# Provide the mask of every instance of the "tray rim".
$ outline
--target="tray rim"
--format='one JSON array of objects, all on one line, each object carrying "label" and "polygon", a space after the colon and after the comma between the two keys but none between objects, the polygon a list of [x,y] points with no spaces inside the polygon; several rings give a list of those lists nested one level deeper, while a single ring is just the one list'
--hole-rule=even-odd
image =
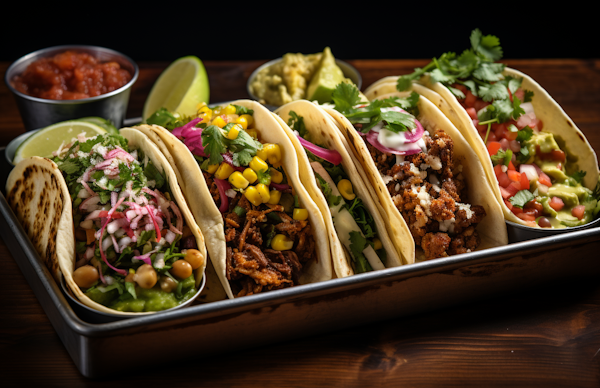
[{"label": "tray rim", "polygon": [[93,338],[117,335],[133,330],[141,325],[148,326],[167,324],[171,321],[185,320],[200,321],[204,319],[233,314],[237,314],[277,304],[286,303],[321,295],[361,288],[393,281],[445,271],[466,264],[471,265],[542,252],[552,248],[568,246],[574,243],[590,243],[600,241],[600,227],[598,227],[519,242],[510,243],[506,245],[449,257],[402,266],[315,283],[229,300],[225,300],[195,305],[181,309],[104,323],[93,323],[85,321],[76,314],[57,284],[42,264],[37,253],[8,204],[3,192],[0,191],[0,213],[14,235],[16,242],[23,250],[40,279],[61,317],[72,332],[80,336]]}]

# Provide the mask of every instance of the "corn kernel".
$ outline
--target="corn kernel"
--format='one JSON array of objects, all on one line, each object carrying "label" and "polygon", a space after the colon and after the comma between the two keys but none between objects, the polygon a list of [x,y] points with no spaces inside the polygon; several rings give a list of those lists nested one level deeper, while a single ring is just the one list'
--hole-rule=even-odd
[{"label": "corn kernel", "polygon": [[249,183],[249,181],[243,176],[241,172],[237,171],[235,171],[228,177],[228,181],[236,188],[239,189],[243,189],[247,187]]},{"label": "corn kernel", "polygon": [[255,206],[258,206],[263,203],[260,195],[258,191],[255,186],[250,186],[245,189],[244,194],[247,199]]},{"label": "corn kernel", "polygon": [[271,190],[270,193],[270,198],[268,202],[267,201],[268,204],[277,205],[279,202],[281,198],[281,192],[277,190]]},{"label": "corn kernel", "polygon": [[343,179],[338,182],[337,187],[342,197],[348,200],[353,200],[356,196],[353,191],[353,187],[351,182],[347,179]]},{"label": "corn kernel", "polygon": [[227,133],[227,138],[231,140],[235,140],[238,137],[240,130],[243,128],[239,125],[235,125],[231,127]]},{"label": "corn kernel", "polygon": [[382,248],[383,246],[381,240],[377,238],[374,238],[373,241],[373,248],[374,250],[378,250]]},{"label": "corn kernel", "polygon": [[250,128],[252,127],[254,123],[254,119],[252,115],[246,114],[242,114],[240,117],[246,120],[247,123]]},{"label": "corn kernel", "polygon": [[235,114],[237,110],[236,111],[236,107],[230,104],[229,104],[222,110],[221,114]]},{"label": "corn kernel", "polygon": [[261,158],[257,156],[254,156],[250,162],[249,167],[256,172],[265,171],[269,168],[267,163]]},{"label": "corn kernel", "polygon": [[246,129],[246,133],[248,133],[252,138],[257,139],[258,139],[258,133],[256,129]]},{"label": "corn kernel", "polygon": [[239,116],[235,121],[235,123],[240,125],[245,131],[248,127],[248,122],[246,118],[242,115],[243,116]]},{"label": "corn kernel", "polygon": [[212,165],[208,165],[205,170],[207,172],[210,174],[214,174],[217,170],[219,168],[219,164],[214,164]]},{"label": "corn kernel", "polygon": [[260,183],[256,185],[256,188],[261,198],[263,203],[267,203],[270,199],[270,194],[269,187],[264,184]]},{"label": "corn kernel", "polygon": [[283,180],[283,174],[279,171],[274,168],[271,168],[269,172],[270,172],[271,180],[274,183],[281,183]]},{"label": "corn kernel", "polygon": [[258,177],[255,171],[250,168],[246,168],[243,172],[242,174],[246,180],[248,180],[249,183],[252,184],[256,181]]},{"label": "corn kernel", "polygon": [[266,151],[268,156],[268,160],[272,165],[276,165],[280,162],[282,157],[281,150],[278,144],[269,144],[266,146],[262,148],[266,148]]},{"label": "corn kernel", "polygon": [[228,178],[234,171],[233,167],[227,163],[223,162],[217,169],[215,173],[214,172],[214,177],[218,179],[222,179],[224,180]]},{"label": "corn kernel", "polygon": [[220,128],[222,128],[227,124],[225,120],[220,116],[218,116],[213,119],[211,124],[214,125],[215,125]]},{"label": "corn kernel", "polygon": [[289,250],[293,248],[293,240],[290,239],[286,236],[282,234],[279,234],[275,235],[271,242],[271,245],[272,249],[279,251]]},{"label": "corn kernel", "polygon": [[263,144],[263,148],[257,150],[256,155],[258,157],[264,161],[265,161],[268,159],[268,155],[266,147],[269,144]]},{"label": "corn kernel", "polygon": [[308,212],[306,209],[298,208],[294,208],[293,213],[293,219],[295,220],[302,221],[307,219],[308,217]]}]

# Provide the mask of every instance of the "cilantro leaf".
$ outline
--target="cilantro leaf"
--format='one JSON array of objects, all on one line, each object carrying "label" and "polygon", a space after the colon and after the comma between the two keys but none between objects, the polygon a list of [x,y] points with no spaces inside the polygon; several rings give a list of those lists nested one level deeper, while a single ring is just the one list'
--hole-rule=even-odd
[{"label": "cilantro leaf", "polygon": [[353,259],[354,268],[356,273],[361,273],[366,272],[372,270],[372,268],[365,257],[363,253],[364,249],[368,246],[368,242],[364,236],[360,232],[356,231],[352,231],[350,234],[350,239],[351,243],[349,247],[354,260]]},{"label": "cilantro leaf", "polygon": [[473,50],[479,54],[492,61],[496,61],[502,58],[503,54],[499,39],[496,36],[490,35],[483,36],[483,35],[479,29],[476,29],[471,32],[470,40]]},{"label": "cilantro leaf", "polygon": [[582,183],[584,176],[585,178],[586,172],[587,171],[580,171],[582,170],[575,172],[571,175],[569,176],[572,178],[578,183]]},{"label": "cilantro leaf", "polygon": [[290,111],[289,114],[290,116],[287,123],[290,128],[294,131],[297,131],[300,136],[301,137],[305,139],[308,134],[303,120],[303,117],[299,116],[295,111]]},{"label": "cilantro leaf", "polygon": [[522,208],[529,202],[534,199],[533,195],[530,191],[526,190],[519,190],[514,196],[509,199],[512,205],[516,207]]},{"label": "cilantro leaf", "polygon": [[336,196],[332,194],[332,190],[330,186],[325,179],[322,178],[319,174],[315,172],[315,176],[319,187],[326,199],[327,203],[330,208],[336,206],[340,203],[342,198],[340,196]]},{"label": "cilantro leaf", "polygon": [[336,110],[342,113],[346,112],[352,109],[355,105],[359,103],[361,99],[358,88],[355,85],[347,83],[339,83],[336,87],[332,93],[332,99],[334,103]]},{"label": "cilantro leaf", "polygon": [[202,144],[204,147],[204,151],[209,157],[209,164],[213,165],[219,164],[224,160],[221,154],[227,152],[224,140],[225,139],[221,132],[220,128],[214,125],[211,125],[204,129],[201,135],[202,140]]},{"label": "cilantro leaf", "polygon": [[501,164],[507,166],[508,166],[511,160],[513,154],[512,150],[508,149],[506,151],[501,148],[496,152],[498,153],[495,154],[490,156],[491,159],[494,165],[498,165]]}]

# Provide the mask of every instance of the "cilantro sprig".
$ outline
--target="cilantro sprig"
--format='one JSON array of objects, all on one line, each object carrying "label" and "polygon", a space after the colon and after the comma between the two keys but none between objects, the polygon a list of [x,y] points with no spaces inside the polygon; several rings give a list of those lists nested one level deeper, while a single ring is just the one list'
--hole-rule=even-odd
[{"label": "cilantro sprig", "polygon": [[[332,96],[335,106],[334,108],[341,113],[353,124],[360,124],[362,133],[367,133],[373,127],[383,120],[385,128],[395,133],[411,130],[415,128],[414,116],[418,114],[418,110],[417,105],[419,97],[418,93],[412,92],[407,98],[392,97],[381,100],[374,100],[367,104],[358,105],[361,101],[358,90],[354,85],[346,83],[340,83],[333,92]],[[408,112],[386,111],[381,109],[391,107],[398,107]]]},{"label": "cilantro sprig", "polygon": [[231,152],[234,166],[243,166],[248,165],[252,158],[258,150],[262,149],[262,144],[257,140],[251,137],[247,132],[242,130],[235,139],[228,139],[225,135],[229,128],[227,127],[235,124],[229,124],[222,129],[214,125],[207,126],[203,131],[201,136],[205,154],[208,154],[209,165],[220,164],[223,160],[222,154]]}]

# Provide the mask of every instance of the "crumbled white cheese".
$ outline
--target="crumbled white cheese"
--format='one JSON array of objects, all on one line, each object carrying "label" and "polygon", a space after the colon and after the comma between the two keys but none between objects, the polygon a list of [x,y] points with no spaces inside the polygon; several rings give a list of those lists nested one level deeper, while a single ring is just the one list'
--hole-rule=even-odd
[{"label": "crumbled white cheese", "polygon": [[393,177],[388,175],[384,175],[383,177],[382,175],[382,179],[385,185],[386,185],[391,181],[393,180]]},{"label": "crumbled white cheese", "polygon": [[426,159],[433,169],[434,170],[439,170],[442,168],[442,164],[440,158],[436,156],[434,156],[428,155]]},{"label": "crumbled white cheese", "polygon": [[432,215],[430,208],[431,202],[431,197],[427,191],[423,188],[418,188],[414,186],[413,185],[412,190],[412,191],[416,196],[419,200],[419,203],[424,210],[428,217]]},{"label": "crumbled white cheese", "polygon": [[457,205],[460,210],[464,210],[466,213],[467,219],[470,219],[474,214],[474,213],[471,209],[471,205],[469,204],[457,203]]},{"label": "crumbled white cheese", "polygon": [[438,221],[439,225],[439,230],[443,232],[449,231],[447,232],[453,233],[454,229],[455,218],[451,218],[453,219]]}]

